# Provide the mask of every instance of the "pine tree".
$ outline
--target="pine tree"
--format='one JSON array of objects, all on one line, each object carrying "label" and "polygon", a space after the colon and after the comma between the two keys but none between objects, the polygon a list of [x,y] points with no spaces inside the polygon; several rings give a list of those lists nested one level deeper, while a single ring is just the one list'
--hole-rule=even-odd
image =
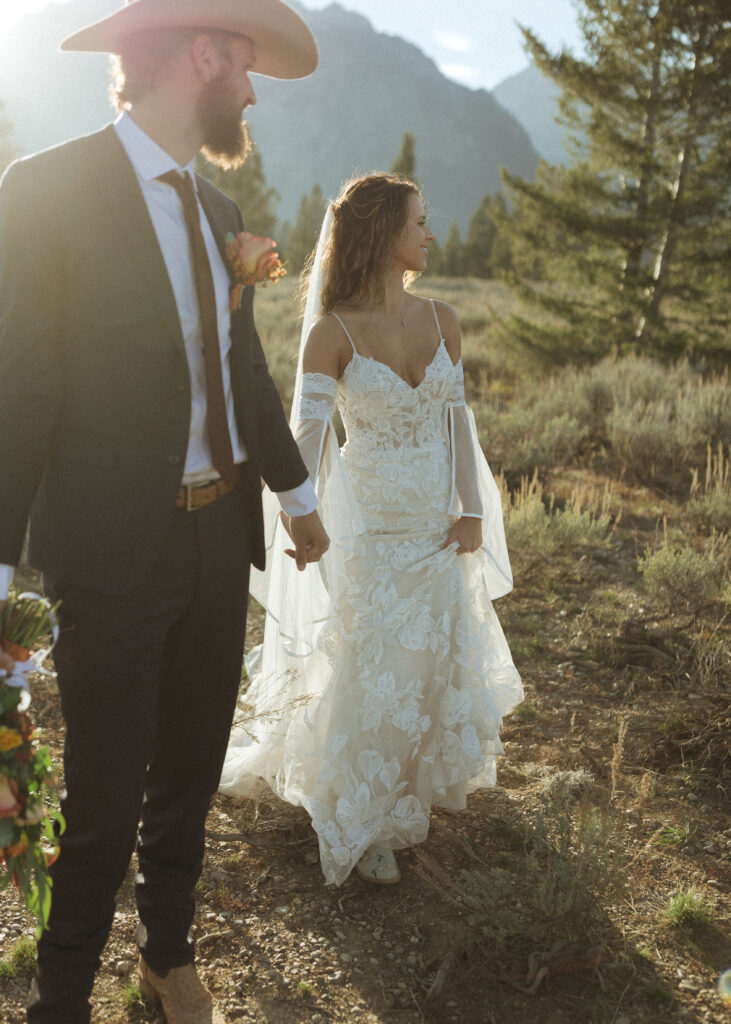
[{"label": "pine tree", "polygon": [[295,223],[288,234],[287,243],[285,254],[288,270],[292,273],[297,274],[302,270],[308,257],[316,245],[327,205],[319,184],[315,184],[310,193],[302,196]]},{"label": "pine tree", "polygon": [[264,177],[262,157],[257,148],[253,147],[244,164],[238,169],[225,171],[209,163],[200,155],[197,160],[197,171],[237,202],[243,213],[246,229],[256,235],[267,237],[276,237],[277,219],[272,206],[279,200],[279,193],[273,188],[268,186]]},{"label": "pine tree", "polygon": [[428,263],[426,273],[430,276],[438,276],[443,274],[444,256],[444,251],[436,237],[428,246]]},{"label": "pine tree", "polygon": [[493,201],[491,195],[486,195],[481,202],[471,219],[465,246],[465,260],[468,273],[472,276],[483,278],[489,278],[493,276],[493,247],[497,237],[497,225],[493,210]]},{"label": "pine tree", "polygon": [[457,223],[453,221],[451,225],[443,251],[442,266],[442,275],[450,277],[461,277],[466,273],[464,248]]},{"label": "pine tree", "polygon": [[403,133],[402,140],[401,149],[391,168],[391,173],[399,175],[413,182],[416,182],[416,155],[415,151],[416,143],[416,137],[408,131]]},{"label": "pine tree", "polygon": [[[531,31],[522,30],[533,60],[562,87],[561,113],[573,139],[574,161],[568,169],[540,165],[534,184],[505,173],[504,178],[516,205],[516,261],[519,266],[518,292],[540,315],[512,317],[509,326],[514,337],[559,359],[592,359],[611,351],[642,351],[670,357],[681,354],[717,356],[728,342],[729,313],[722,305],[731,211],[731,162],[729,120],[718,97],[729,94],[731,71],[731,25],[719,0],[582,0],[581,23],[587,58],[579,59],[565,51],[553,56]],[[523,270],[532,257],[542,262],[548,285],[532,286]]]}]

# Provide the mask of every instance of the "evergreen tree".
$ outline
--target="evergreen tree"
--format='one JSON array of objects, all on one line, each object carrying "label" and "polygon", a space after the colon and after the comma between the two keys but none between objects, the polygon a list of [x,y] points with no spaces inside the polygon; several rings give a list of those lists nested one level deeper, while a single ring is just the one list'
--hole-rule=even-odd
[{"label": "evergreen tree", "polygon": [[464,248],[457,223],[453,221],[450,228],[443,252],[442,269],[442,275],[452,277],[461,277],[466,273]]},{"label": "evergreen tree", "polygon": [[492,199],[492,215],[495,226],[495,236],[492,243],[491,254],[492,276],[501,277],[509,273],[514,268],[511,240],[514,215],[509,210],[503,193],[497,193]]},{"label": "evergreen tree", "polygon": [[428,246],[428,262],[427,269],[425,273],[430,276],[438,276],[443,273],[444,257],[444,251],[436,237]]},{"label": "evergreen tree", "polygon": [[[522,30],[533,60],[562,87],[561,112],[573,139],[574,163],[566,169],[540,165],[534,184],[505,173],[504,178],[516,205],[514,257],[520,276],[518,291],[540,316],[514,316],[508,326],[515,337],[560,359],[591,359],[612,351],[644,351],[666,356],[719,354],[727,342],[730,313],[722,305],[728,249],[731,188],[729,120],[718,97],[729,94],[731,71],[731,25],[720,0],[582,0],[580,23],[585,41],[586,59],[579,59],[565,51],[553,56],[531,32]],[[524,268],[538,257],[544,268],[548,286],[533,287]]]},{"label": "evergreen tree", "polygon": [[471,219],[465,246],[465,259],[467,272],[472,276],[483,278],[489,278],[493,276],[493,249],[497,236],[498,229],[493,210],[493,201],[491,196],[486,195],[481,202]]},{"label": "evergreen tree", "polygon": [[402,140],[401,149],[396,159],[391,168],[391,173],[399,175],[413,182],[416,182],[416,155],[415,151],[416,143],[416,137],[408,131],[403,133]]},{"label": "evergreen tree", "polygon": [[246,230],[258,236],[276,237],[277,220],[272,205],[279,200],[279,195],[275,189],[267,185],[264,175],[262,157],[257,148],[253,147],[244,164],[238,169],[226,171],[209,163],[201,155],[197,159],[197,168],[200,173],[225,193],[235,200],[243,213]]},{"label": "evergreen tree", "polygon": [[298,274],[303,268],[308,257],[316,245],[327,206],[326,202],[319,184],[315,184],[310,193],[302,196],[295,222],[288,234],[287,245],[285,253],[288,270],[294,274]]}]

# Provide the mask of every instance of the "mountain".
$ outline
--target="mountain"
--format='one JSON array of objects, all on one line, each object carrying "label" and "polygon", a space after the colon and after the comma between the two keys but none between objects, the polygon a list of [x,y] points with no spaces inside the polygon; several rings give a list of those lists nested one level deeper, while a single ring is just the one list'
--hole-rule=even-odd
[{"label": "mountain", "polygon": [[[294,2],[317,38],[321,55],[320,68],[311,78],[289,83],[253,77],[259,101],[247,114],[269,183],[280,192],[279,218],[293,220],[302,195],[317,181],[326,195],[334,195],[342,181],[356,172],[389,168],[398,154],[404,130],[416,135],[417,174],[424,189],[434,230],[443,239],[453,218],[464,232],[483,195],[500,190],[500,166],[531,179],[538,157],[525,130],[513,115],[484,90],[475,91],[447,79],[418,48],[402,39],[376,32],[367,19],[334,3],[321,11],[309,10]],[[120,0],[76,0],[24,18],[0,46],[0,92],[20,152],[30,152],[102,126],[114,115],[106,97],[107,56],[57,53],[58,41],[77,28],[118,8]]]},{"label": "mountain", "polygon": [[506,79],[493,89],[492,94],[502,107],[513,115],[527,132],[533,145],[541,158],[552,164],[567,164],[569,157],[564,142],[566,131],[556,120],[559,114],[559,102],[560,90],[552,79],[544,75],[536,65],[531,64],[522,71]]}]

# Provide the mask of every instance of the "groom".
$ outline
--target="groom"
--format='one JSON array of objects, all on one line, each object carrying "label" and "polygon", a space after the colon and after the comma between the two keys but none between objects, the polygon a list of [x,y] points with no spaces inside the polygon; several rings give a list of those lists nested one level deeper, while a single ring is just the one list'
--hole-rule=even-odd
[{"label": "groom", "polygon": [[54,869],[50,925],[38,945],[38,966],[27,1015],[32,1024],[83,1024],[90,1019],[89,994],[114,913],[114,900],[136,843],[141,988],[161,1003],[169,1024],[213,1024],[224,1019],[195,972],[188,933],[194,914],[193,889],[203,864],[205,815],[219,779],[240,680],[250,563],[264,565],[260,477],[280,496],[299,569],[320,557],[329,543],[315,510],[316,500],[265,362],[254,324],[250,286],[232,312],[229,297],[236,279],[223,251],[225,236],[244,228],[236,205],[193,171],[198,150],[227,167],[241,163],[247,148],[241,112],[255,100],[250,71],[284,79],[306,76],[317,66],[317,47],[305,23],[280,0],[129,0],[122,9],[66,39],[62,48],[117,54],[117,99],[124,112],[113,126],[11,165],[0,185],[0,601],[4,598],[30,522],[30,562],[45,573],[48,595],[62,601],[61,634],[55,653],[66,732],[64,813],[68,825]]}]

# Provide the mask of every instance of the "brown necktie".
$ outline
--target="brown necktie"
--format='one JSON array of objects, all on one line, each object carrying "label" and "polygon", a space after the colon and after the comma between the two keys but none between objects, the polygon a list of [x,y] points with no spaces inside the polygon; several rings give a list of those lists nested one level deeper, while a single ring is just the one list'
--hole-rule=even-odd
[{"label": "brown necktie", "polygon": [[232,483],[234,461],[225,403],[214,285],[210,264],[201,227],[198,206],[191,176],[186,172],[181,175],[173,170],[160,176],[159,180],[175,188],[181,199],[190,242],[200,314],[203,339],[204,362],[206,371],[207,425],[213,465],[227,485]]}]

